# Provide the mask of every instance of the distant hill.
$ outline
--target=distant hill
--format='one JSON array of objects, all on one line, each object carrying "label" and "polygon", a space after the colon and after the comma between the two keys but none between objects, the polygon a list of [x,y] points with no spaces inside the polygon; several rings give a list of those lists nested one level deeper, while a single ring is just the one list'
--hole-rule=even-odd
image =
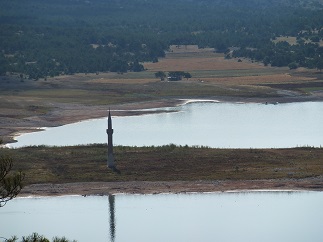
[{"label": "distant hill", "polygon": [[[238,57],[246,57],[269,65],[316,68],[321,69],[323,52],[320,42],[323,37],[323,7],[322,0],[243,0],[139,0],[30,0],[26,1],[13,0],[0,2],[0,75],[13,73],[25,78],[36,79],[65,74],[81,73],[143,71],[142,61],[155,61],[164,56],[170,45],[197,45],[201,47],[215,48],[217,52],[224,53],[227,58]],[[290,36],[297,39],[297,43],[292,45],[287,42],[277,42],[271,41],[281,36]],[[233,52],[229,52],[229,47],[235,47]]]}]

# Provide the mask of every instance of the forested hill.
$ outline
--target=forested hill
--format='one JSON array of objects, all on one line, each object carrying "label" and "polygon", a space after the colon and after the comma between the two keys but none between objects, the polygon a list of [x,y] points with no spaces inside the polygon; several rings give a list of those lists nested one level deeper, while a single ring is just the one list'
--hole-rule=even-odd
[{"label": "forested hill", "polygon": [[[116,72],[143,71],[142,61],[156,61],[165,54],[170,45],[196,44],[202,47],[214,47],[217,51],[226,53],[228,59],[232,56],[243,56],[275,66],[281,66],[319,68],[322,62],[323,50],[319,43],[323,37],[323,6],[319,0],[27,0],[0,0],[0,75],[7,73],[17,73],[32,79],[65,74],[111,71]],[[297,44],[291,45],[286,42],[273,42],[275,38],[281,36],[297,37]],[[235,47],[233,53],[228,51],[228,47]]]}]

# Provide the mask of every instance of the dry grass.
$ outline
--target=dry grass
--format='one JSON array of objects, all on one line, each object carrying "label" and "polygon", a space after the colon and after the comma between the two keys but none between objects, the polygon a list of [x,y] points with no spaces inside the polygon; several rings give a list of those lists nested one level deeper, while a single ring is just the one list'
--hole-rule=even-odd
[{"label": "dry grass", "polygon": [[245,60],[242,62],[238,62],[237,59],[231,59],[227,60],[222,57],[217,56],[217,54],[211,54],[208,57],[196,55],[191,57],[187,56],[184,58],[172,57],[168,57],[161,59],[156,63],[145,63],[144,65],[147,70],[152,72],[163,71],[186,71],[191,72],[189,71],[214,70],[238,70],[255,69],[259,69],[266,68],[262,64],[254,63]]},{"label": "dry grass", "polygon": [[275,43],[286,41],[287,42],[291,45],[296,45],[297,43],[297,39],[296,37],[288,36],[280,36],[282,37],[278,37],[274,40],[272,41]]},{"label": "dry grass", "polygon": [[297,82],[312,81],[316,78],[297,76],[293,76],[287,73],[283,73],[281,74],[264,75],[260,76],[250,76],[228,77],[207,78],[203,78],[203,80],[207,83],[218,83],[222,84],[239,85],[255,85],[262,84],[283,83],[293,83]]},{"label": "dry grass", "polygon": [[160,71],[194,71],[213,70],[213,71],[220,70],[236,70],[257,69],[266,68],[261,64],[257,63],[253,63],[247,60],[240,62],[236,59],[229,59],[231,60],[224,59],[224,54],[215,53],[213,48],[200,49],[195,45],[189,45],[185,46],[181,45],[182,46],[171,46],[170,51],[171,52],[167,52],[166,57],[161,59],[156,63],[144,63],[145,68],[149,71],[153,72]]},{"label": "dry grass", "polygon": [[200,48],[196,45],[171,45],[167,54],[176,53],[210,53],[214,52],[214,48]]},{"label": "dry grass", "polygon": [[135,78],[137,79],[123,78],[118,79],[108,78],[104,78],[89,80],[88,83],[91,84],[137,84],[141,85],[142,84],[146,84],[151,82],[155,82],[159,79],[154,78],[150,78],[146,77],[148,78],[141,78],[143,79]]},{"label": "dry grass", "polygon": [[61,147],[35,147],[15,149],[0,149],[0,154],[8,154],[13,157],[15,170],[23,170],[26,174],[25,184],[105,181],[176,181],[217,180],[241,180],[295,178],[303,178],[321,176],[323,172],[323,149],[306,148],[284,149],[218,149],[183,147],[171,145],[159,147],[115,147],[115,154],[118,168],[122,171],[121,175],[113,173],[106,166],[106,145],[93,145],[91,146]]}]

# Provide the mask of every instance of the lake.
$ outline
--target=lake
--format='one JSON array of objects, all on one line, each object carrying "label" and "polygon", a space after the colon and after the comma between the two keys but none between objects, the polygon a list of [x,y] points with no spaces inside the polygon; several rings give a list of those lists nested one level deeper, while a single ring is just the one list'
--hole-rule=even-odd
[{"label": "lake", "polygon": [[88,197],[76,196],[31,198],[21,198],[15,199],[0,209],[0,237],[8,237],[15,235],[21,237],[36,232],[50,238],[56,236],[63,236],[83,242],[93,241],[102,242],[128,242],[132,241],[149,242],[195,242],[199,241],[208,242],[230,242],[234,241],[245,242],[259,241],[264,242],[323,242],[323,192],[240,192],[238,193],[180,194],[138,195],[92,196]]},{"label": "lake", "polygon": [[[36,232],[47,237],[62,236],[82,242],[92,241],[123,242],[133,241],[148,242],[184,242],[209,241],[230,242],[234,241],[245,242],[259,241],[264,242],[319,242],[323,241],[323,192],[240,192],[236,193],[183,194],[137,195],[93,196],[88,197],[76,196],[32,198],[19,198],[9,202],[6,206],[0,209],[0,237],[8,238],[13,235],[20,237]],[[163,108],[164,113],[124,117],[113,117],[114,144],[135,146],[152,145],[162,145],[172,143],[180,145],[200,145],[223,148],[275,148],[305,146],[321,146],[323,142],[323,102],[311,102],[280,104],[252,104],[197,102],[171,108]],[[55,128],[49,128],[44,131],[21,135],[11,147],[18,147],[30,145],[74,145],[92,143],[104,143],[108,140],[106,134],[107,122],[106,118],[80,122]]]},{"label": "lake", "polygon": [[[113,117],[114,139],[114,145],[142,146],[174,144],[181,145],[200,145],[218,148],[285,148],[303,146],[309,146],[320,147],[323,143],[323,102],[309,102],[278,104],[236,103],[196,102],[172,108],[163,108],[164,113],[123,117]],[[35,145],[54,145],[59,146],[95,143],[107,143],[106,131],[107,125],[106,117],[53,128],[49,128],[44,131],[26,134],[17,137],[18,142],[8,146],[17,147]]]}]

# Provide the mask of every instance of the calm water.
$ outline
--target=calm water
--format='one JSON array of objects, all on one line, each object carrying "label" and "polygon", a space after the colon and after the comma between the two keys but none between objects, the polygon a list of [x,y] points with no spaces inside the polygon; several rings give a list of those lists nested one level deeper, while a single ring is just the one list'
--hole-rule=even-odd
[{"label": "calm water", "polygon": [[217,242],[274,242],[323,242],[323,236],[323,192],[254,192],[250,193],[237,193],[162,195],[119,195],[107,197],[83,197],[23,198],[13,200],[0,210],[0,236],[9,237],[13,235],[21,236],[30,234],[35,231],[50,238],[56,235],[78,240],[79,242],[100,241],[128,242],[132,241],[149,242]]},{"label": "calm water", "polygon": [[[126,117],[113,117],[114,144],[136,146],[163,145],[172,143],[182,145],[201,145],[219,148],[275,148],[305,146],[323,146],[323,102],[305,102],[303,103],[294,103],[273,105],[255,104],[209,103],[193,103],[173,108],[167,108],[178,112]],[[46,131],[23,135],[17,138],[18,142],[10,147],[19,147],[29,145],[72,145],[92,143],[107,143],[107,136],[105,131],[107,127],[107,120],[103,118],[47,129]]]}]

